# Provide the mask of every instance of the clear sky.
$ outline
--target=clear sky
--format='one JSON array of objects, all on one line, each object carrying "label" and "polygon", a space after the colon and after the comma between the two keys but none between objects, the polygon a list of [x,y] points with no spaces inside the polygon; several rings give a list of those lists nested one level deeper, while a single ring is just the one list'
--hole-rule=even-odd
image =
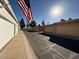
[{"label": "clear sky", "polygon": [[[66,20],[71,17],[72,18],[79,18],[79,0],[30,0],[31,4],[31,7],[33,16],[33,20],[34,20],[38,23],[40,24],[42,21],[43,19],[47,25],[48,22],[51,24],[55,22],[61,21],[59,20],[62,19],[66,19]],[[26,20],[26,18],[20,8],[17,3],[17,0],[9,0],[15,14],[18,20],[21,20],[19,19],[24,18],[25,22]],[[61,14],[56,16],[52,15],[52,18],[50,14],[51,9],[52,9],[57,6],[58,6],[59,6],[59,8],[62,6]],[[60,11],[59,10],[59,12],[60,12]]]}]

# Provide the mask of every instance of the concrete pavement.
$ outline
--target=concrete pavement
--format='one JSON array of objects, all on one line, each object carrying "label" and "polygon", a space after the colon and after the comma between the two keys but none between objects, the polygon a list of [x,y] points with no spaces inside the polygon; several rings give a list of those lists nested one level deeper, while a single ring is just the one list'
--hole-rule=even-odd
[{"label": "concrete pavement", "polygon": [[4,47],[5,48],[1,50],[0,53],[0,59],[38,59],[38,58],[34,52],[31,46],[28,41],[27,37],[25,36],[23,31],[20,31],[8,44]]},{"label": "concrete pavement", "polygon": [[25,34],[29,40],[30,43],[36,54],[39,58],[40,59],[79,59],[79,54],[77,53],[67,49],[52,42],[50,42],[48,37],[41,35],[36,32],[26,32],[25,30]]},{"label": "concrete pavement", "polygon": [[0,59],[79,59],[79,54],[70,50],[67,49],[54,43],[49,41],[49,37],[43,36],[45,35],[38,34],[38,32],[29,32],[23,31],[25,32],[21,31],[6,45],[2,51],[0,51]]}]

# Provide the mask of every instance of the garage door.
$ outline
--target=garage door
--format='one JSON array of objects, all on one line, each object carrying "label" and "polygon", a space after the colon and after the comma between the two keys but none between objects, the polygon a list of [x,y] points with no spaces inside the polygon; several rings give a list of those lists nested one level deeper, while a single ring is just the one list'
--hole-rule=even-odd
[{"label": "garage door", "polygon": [[1,18],[0,19],[0,49],[6,44],[7,44],[10,39],[14,36],[14,24],[11,23]]}]

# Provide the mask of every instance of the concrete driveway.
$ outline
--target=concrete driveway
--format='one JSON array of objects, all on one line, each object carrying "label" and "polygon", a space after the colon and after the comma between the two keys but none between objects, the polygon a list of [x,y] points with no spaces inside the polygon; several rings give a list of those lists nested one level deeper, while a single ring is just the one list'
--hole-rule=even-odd
[{"label": "concrete driveway", "polygon": [[47,37],[38,33],[39,32],[25,32],[27,31],[24,32],[28,39],[31,45],[39,59],[79,59],[79,54],[70,50],[58,45],[54,43],[49,41],[49,37]]}]

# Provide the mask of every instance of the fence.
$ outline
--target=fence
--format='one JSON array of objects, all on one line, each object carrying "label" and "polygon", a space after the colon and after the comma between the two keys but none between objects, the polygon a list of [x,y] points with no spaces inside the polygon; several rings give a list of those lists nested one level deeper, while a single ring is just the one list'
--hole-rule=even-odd
[{"label": "fence", "polygon": [[[72,21],[67,21],[55,23],[50,25],[46,25],[41,27],[42,31],[46,32],[50,32],[54,34],[54,35],[58,35],[71,36],[79,37],[79,20],[70,20]],[[36,28],[33,29],[36,30]],[[38,28],[39,28],[39,27],[38,26]]]}]

